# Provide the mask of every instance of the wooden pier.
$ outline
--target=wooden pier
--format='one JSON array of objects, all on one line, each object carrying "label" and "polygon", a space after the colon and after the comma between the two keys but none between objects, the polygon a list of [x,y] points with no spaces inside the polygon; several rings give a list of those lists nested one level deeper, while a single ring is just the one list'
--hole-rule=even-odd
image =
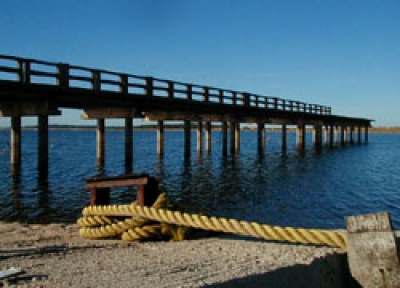
[{"label": "wooden pier", "polygon": [[[297,148],[304,151],[306,145],[306,126],[313,127],[313,140],[316,148],[322,148],[323,138],[331,148],[336,142],[342,145],[355,143],[355,131],[357,131],[357,143],[362,143],[362,133],[364,133],[364,141],[368,142],[368,129],[371,125],[371,119],[357,118],[333,115],[330,107],[244,92],[150,77],[115,72],[60,63],[55,63],[4,55],[0,55],[0,116],[11,117],[11,164],[18,167],[21,163],[21,116],[38,116],[38,170],[48,171],[48,117],[61,115],[61,108],[84,109],[83,119],[97,119],[97,164],[103,166],[105,159],[105,140],[106,119],[116,118],[125,119],[125,164],[132,167],[133,128],[132,119],[143,118],[157,122],[157,152],[161,157],[164,153],[164,121],[178,120],[184,123],[184,138],[183,157],[190,157],[192,123],[197,123],[197,153],[203,153],[203,133],[205,130],[205,151],[211,153],[212,123],[219,122],[221,127],[222,151],[223,155],[240,153],[240,124],[245,123],[253,123],[257,125],[258,153],[263,154],[265,150],[265,125],[280,125],[282,133],[282,151],[287,151],[287,127],[291,125],[297,127]],[[228,141],[228,127],[230,131],[230,141]]]}]

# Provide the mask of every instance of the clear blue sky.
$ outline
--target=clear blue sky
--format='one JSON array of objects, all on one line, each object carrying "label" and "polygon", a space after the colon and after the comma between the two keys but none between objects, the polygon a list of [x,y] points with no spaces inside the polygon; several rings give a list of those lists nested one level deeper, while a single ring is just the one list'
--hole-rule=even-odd
[{"label": "clear blue sky", "polygon": [[[5,54],[107,69],[142,75],[147,75],[263,94],[332,106],[333,114],[371,118],[376,119],[375,126],[400,126],[400,0],[325,0],[314,1],[222,0],[159,0],[92,1],[38,0],[32,1],[15,0],[2,2],[0,12],[0,53]],[[62,117],[52,117],[50,123],[85,124],[79,117],[79,113],[67,111]],[[8,125],[10,119],[2,118],[0,125]],[[32,123],[33,118],[23,121],[27,124]]]}]

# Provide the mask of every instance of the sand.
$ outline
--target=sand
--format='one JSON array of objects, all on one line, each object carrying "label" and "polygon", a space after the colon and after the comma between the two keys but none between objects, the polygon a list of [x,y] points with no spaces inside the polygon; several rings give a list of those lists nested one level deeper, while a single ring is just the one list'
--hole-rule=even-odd
[{"label": "sand", "polygon": [[27,225],[25,224],[0,222],[0,268],[21,267],[25,273],[3,283],[3,287],[183,287],[342,287],[346,275],[342,275],[340,266],[345,256],[340,249],[300,245],[292,245],[232,236],[216,235],[206,238],[176,242],[135,242],[127,243],[116,240],[84,240],[78,237],[78,226],[74,224]]}]

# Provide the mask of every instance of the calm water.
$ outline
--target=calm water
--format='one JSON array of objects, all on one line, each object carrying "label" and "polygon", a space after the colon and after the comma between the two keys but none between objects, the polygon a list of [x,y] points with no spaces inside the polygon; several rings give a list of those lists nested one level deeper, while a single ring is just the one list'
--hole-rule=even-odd
[{"label": "calm water", "polygon": [[[242,132],[241,153],[236,157],[222,157],[220,133],[213,131],[213,151],[211,155],[197,156],[193,145],[191,160],[183,160],[183,133],[178,131],[167,131],[164,159],[159,159],[156,154],[156,133],[143,131],[134,133],[134,172],[144,172],[161,177],[163,190],[167,191],[172,198],[181,203],[191,211],[271,224],[320,228],[345,228],[344,216],[382,211],[390,211],[396,230],[400,227],[400,134],[371,134],[369,145],[337,147],[331,150],[325,148],[321,154],[316,154],[310,143],[304,156],[299,155],[295,149],[295,133],[288,133],[289,149],[286,155],[280,154],[280,133],[267,133],[267,152],[264,158],[256,154],[257,136],[255,132]],[[0,220],[7,221],[18,220],[32,222],[75,221],[80,215],[81,209],[89,203],[89,193],[85,187],[85,179],[99,174],[112,175],[125,173],[124,158],[124,133],[117,131],[107,131],[107,157],[104,169],[98,169],[95,164],[95,131],[51,131],[49,136],[50,146],[50,168],[48,180],[38,177],[36,153],[37,147],[36,131],[23,131],[23,163],[20,175],[13,177],[9,165],[9,131],[0,131]],[[121,188],[112,191],[112,203],[126,203],[136,196],[133,188]],[[192,142],[194,146],[196,134],[192,132]],[[310,134],[306,142],[311,143]]]}]

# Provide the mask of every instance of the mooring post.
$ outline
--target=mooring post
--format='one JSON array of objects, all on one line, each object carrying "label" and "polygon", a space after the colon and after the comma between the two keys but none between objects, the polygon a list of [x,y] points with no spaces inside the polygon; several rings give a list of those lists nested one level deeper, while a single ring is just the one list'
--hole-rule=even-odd
[{"label": "mooring post", "polygon": [[400,287],[400,265],[395,236],[393,232],[389,213],[379,213],[373,214],[355,216],[346,217],[347,227],[347,246],[348,260],[352,276],[357,280],[362,287]]},{"label": "mooring post", "polygon": [[263,123],[257,123],[258,133],[258,154],[260,155],[264,155],[265,151],[265,124]]},{"label": "mooring post", "polygon": [[98,119],[97,120],[96,139],[96,144],[97,148],[96,150],[97,166],[104,166],[105,162],[105,119],[101,118],[100,118]]},{"label": "mooring post", "polygon": [[158,121],[157,134],[157,154],[161,156],[164,155],[164,122],[161,120]]},{"label": "mooring post", "polygon": [[281,130],[282,136],[282,144],[281,142],[282,148],[282,153],[286,153],[287,149],[287,126],[288,125],[284,124],[282,126],[282,132]]},{"label": "mooring post", "polygon": [[228,134],[227,129],[228,131],[228,125],[226,121],[223,121],[222,124],[222,132],[221,130],[222,136],[222,155],[226,156],[228,153]]},{"label": "mooring post", "polygon": [[129,168],[131,168],[127,170],[131,170],[132,166],[133,158],[133,128],[132,119],[131,117],[127,117],[126,119],[125,117],[125,167]]},{"label": "mooring post", "polygon": [[48,170],[48,137],[48,115],[39,115],[38,118],[38,166],[39,174],[44,175],[46,175]]},{"label": "mooring post", "polygon": [[191,124],[190,120],[184,120],[184,155],[186,159],[190,158],[191,154]]},{"label": "mooring post", "polygon": [[209,155],[211,153],[212,139],[212,129],[211,122],[209,121],[207,121],[205,127],[206,125],[206,150]]},{"label": "mooring post", "polygon": [[11,151],[10,155],[11,159],[11,165],[15,168],[20,167],[21,163],[21,117],[19,116],[13,116],[11,119],[11,140],[10,138],[11,146]]},{"label": "mooring post", "polygon": [[203,125],[202,121],[198,121],[197,126],[197,152],[198,154],[202,154],[203,148]]}]

